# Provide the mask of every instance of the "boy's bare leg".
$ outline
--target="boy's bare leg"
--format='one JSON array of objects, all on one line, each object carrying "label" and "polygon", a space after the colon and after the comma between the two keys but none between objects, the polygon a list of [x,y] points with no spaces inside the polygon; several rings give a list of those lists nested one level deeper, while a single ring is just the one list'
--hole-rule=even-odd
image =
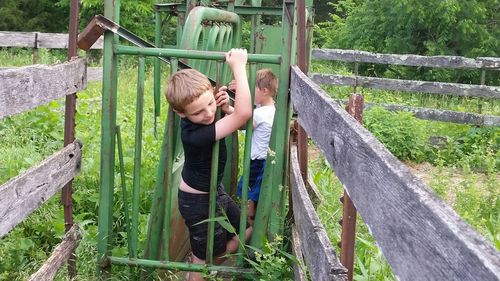
[{"label": "boy's bare leg", "polygon": [[249,200],[248,203],[248,222],[252,227],[254,224],[255,216],[256,212],[257,202],[253,201],[254,200]]},{"label": "boy's bare leg", "polygon": [[[199,272],[189,272],[189,281],[202,281],[204,280],[201,273]],[[205,260],[200,259],[193,254],[192,257],[192,263],[195,264],[205,264]]]},{"label": "boy's bare leg", "polygon": [[[226,254],[229,254],[234,253],[238,250],[239,244],[239,237],[238,235],[234,235],[231,240],[227,242],[226,247]],[[250,238],[252,234],[253,228],[254,227],[250,226],[246,229],[245,236],[245,241],[248,241]]]}]

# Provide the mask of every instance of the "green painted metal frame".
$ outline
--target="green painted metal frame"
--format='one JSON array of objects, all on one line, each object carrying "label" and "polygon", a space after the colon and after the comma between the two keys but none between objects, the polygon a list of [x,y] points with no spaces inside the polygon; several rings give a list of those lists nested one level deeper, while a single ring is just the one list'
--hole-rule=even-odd
[{"label": "green painted metal frame", "polygon": [[[181,4],[171,5],[156,4],[155,36],[155,45],[161,48],[161,19],[160,12],[169,11],[175,6],[178,17],[178,36],[177,45],[180,49],[132,47],[118,44],[118,37],[111,32],[105,32],[103,64],[103,110],[101,142],[101,170],[98,247],[99,278],[109,278],[111,264],[122,264],[152,268],[164,268],[191,271],[216,270],[230,272],[240,271],[252,275],[252,270],[242,270],[244,247],[240,246],[239,250],[238,267],[223,267],[211,265],[195,265],[170,261],[171,219],[171,209],[167,208],[173,201],[173,187],[183,162],[179,128],[180,118],[169,108],[160,160],[152,209],[145,255],[146,259],[138,259],[137,238],[142,131],[142,111],[144,84],[144,56],[155,56],[154,84],[155,116],[159,116],[161,91],[161,58],[171,58],[171,72],[177,71],[177,58],[206,60],[198,66],[206,73],[214,72],[213,62],[217,65],[217,81],[219,85],[228,79],[229,69],[221,67],[225,51],[231,46],[239,46],[241,37],[241,25],[239,17],[232,13],[210,8],[199,8],[197,0],[187,0],[184,9]],[[132,213],[131,222],[126,224],[129,235],[129,258],[111,257],[111,250],[115,149],[116,119],[117,97],[117,55],[133,55],[142,56],[139,60],[137,101]],[[256,219],[259,223],[255,225],[250,245],[261,248],[266,238],[272,239],[283,231],[284,213],[286,202],[283,190],[287,184],[289,123],[291,110],[288,93],[290,65],[293,61],[293,48],[283,48],[282,53],[278,55],[249,54],[250,76],[252,99],[255,82],[256,63],[268,63],[280,65],[279,93],[277,97],[277,108],[268,158]],[[294,5],[290,0],[285,0],[283,9],[260,7],[261,0],[252,0],[251,6],[241,6],[244,0],[236,0],[233,4],[230,0],[226,8],[244,15],[252,15],[252,24],[254,32],[258,29],[261,15],[282,15],[282,27],[281,46],[292,46],[294,41]],[[247,125],[243,164],[243,184],[247,187],[250,160],[251,138],[253,126],[250,120]],[[120,0],[105,0],[105,16],[118,24]],[[231,24],[207,28],[202,51],[186,50],[199,48],[193,45],[199,41],[203,29],[201,24],[207,20],[216,22],[225,21]],[[240,232],[240,239],[244,239],[247,216],[246,204],[242,204]],[[212,199],[210,213],[215,216],[215,183],[211,183]],[[209,236],[212,240],[207,247],[210,253],[213,249],[213,222],[210,226]],[[243,188],[242,202],[246,202],[248,197],[247,189]],[[182,32],[190,25],[196,32]],[[185,18],[185,11],[192,11],[191,15]],[[219,153],[214,153],[214,162]],[[253,44],[251,52],[256,50]],[[218,171],[212,171],[213,175]]]}]

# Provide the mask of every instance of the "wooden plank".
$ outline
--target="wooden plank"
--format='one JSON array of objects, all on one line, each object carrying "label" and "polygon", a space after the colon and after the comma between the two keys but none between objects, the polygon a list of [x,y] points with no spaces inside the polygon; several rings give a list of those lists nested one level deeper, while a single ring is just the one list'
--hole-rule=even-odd
[{"label": "wooden plank", "polygon": [[433,67],[442,68],[460,68],[493,69],[500,69],[500,61],[490,58],[479,58],[475,59],[457,56],[424,56],[408,54],[394,54],[374,53],[356,50],[334,49],[312,49],[312,57],[315,59],[319,59],[341,61],[348,62],[371,63],[396,65],[415,66]]},{"label": "wooden plank", "polygon": [[79,228],[78,224],[74,224],[73,226],[65,235],[62,242],[55,248],[52,254],[49,258],[36,273],[32,274],[27,281],[52,281],[54,278],[57,272],[71,257],[73,252],[77,247],[82,237],[81,229]]},{"label": "wooden plank", "polygon": [[356,121],[337,103],[330,99],[322,89],[294,66],[291,75],[291,99],[298,116],[298,120],[322,152],[345,187],[367,226],[370,230],[399,280],[500,280],[500,253],[487,241],[467,224],[448,206],[444,203],[403,164],[398,160],[372,135]]},{"label": "wooden plank", "polygon": [[[14,47],[37,48],[60,49],[67,49],[68,45],[68,33],[53,33],[31,32],[20,32],[0,31],[0,47],[9,47],[16,48]],[[103,37],[101,36],[89,49],[103,49]]]},{"label": "wooden plank", "polygon": [[[87,82],[100,81],[102,80],[103,70],[102,67],[87,67]],[[21,67],[0,67],[0,71],[8,69],[18,69]]]},{"label": "wooden plank", "polygon": [[67,49],[68,45],[68,34],[64,33],[38,33],[38,48],[57,49]]},{"label": "wooden plank", "polygon": [[338,85],[347,86],[356,86],[361,87],[410,92],[418,92],[438,94],[443,94],[455,96],[480,97],[500,99],[500,87],[492,86],[452,83],[409,80],[396,79],[380,78],[360,76],[350,76],[314,73],[310,75],[313,81],[320,84]]},{"label": "wooden plank", "polygon": [[[420,119],[445,122],[483,126],[500,126],[500,116],[478,114],[474,113],[462,112],[447,110],[443,110],[428,108],[423,108],[400,105],[393,104],[373,103],[365,103],[364,109],[368,110],[373,107],[382,107],[390,111],[405,111],[413,113],[415,117]],[[334,100],[346,106],[348,101],[336,99]]]},{"label": "wooden plank", "polygon": [[36,45],[36,32],[18,32],[0,31],[0,47],[16,47],[23,48],[21,47],[34,48]]},{"label": "wooden plank", "polygon": [[313,205],[308,196],[300,171],[296,145],[292,145],[290,159],[291,170],[290,179],[294,219],[301,242],[301,246],[303,255],[312,280],[347,280],[347,271],[340,263],[334,249],[329,240],[325,230],[316,213]]},{"label": "wooden plank", "polygon": [[41,65],[35,65],[21,68],[13,69],[0,70],[0,119],[22,112],[47,103],[54,100],[76,92],[86,88],[86,67],[84,59],[79,58],[68,62],[49,66]]},{"label": "wooden plank", "polygon": [[0,187],[0,238],[7,234],[12,228],[21,222],[29,215],[58,191],[79,172],[82,154],[80,141],[75,141],[37,165],[31,168],[7,182]]},{"label": "wooden plank", "polygon": [[298,264],[296,263],[293,264],[294,276],[294,280],[297,281],[307,281],[307,275],[306,275],[304,263],[303,256],[301,248],[301,240],[295,225],[292,225],[291,229],[292,243],[292,254],[297,258]]}]

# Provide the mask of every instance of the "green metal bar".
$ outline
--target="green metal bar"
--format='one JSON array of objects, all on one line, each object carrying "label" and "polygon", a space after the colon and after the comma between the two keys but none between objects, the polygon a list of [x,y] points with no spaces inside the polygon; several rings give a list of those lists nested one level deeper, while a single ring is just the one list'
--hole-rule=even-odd
[{"label": "green metal bar", "polygon": [[[235,3],[234,12],[239,15],[252,15],[275,16],[282,16],[282,7],[261,7],[241,6],[242,4]],[[184,13],[186,10],[186,8],[182,6],[175,6],[171,4],[158,4],[158,11],[163,11],[175,13]],[[221,4],[219,8],[223,9],[230,6],[229,5]]]},{"label": "green metal bar", "polygon": [[[97,274],[99,278],[106,279],[110,276],[111,266],[107,262],[106,257],[111,254],[111,249],[113,202],[114,174],[115,148],[115,133],[116,119],[117,97],[116,93],[117,89],[117,59],[113,51],[113,45],[118,43],[118,37],[110,32],[104,32],[104,39],[102,99],[101,138],[99,207],[97,244],[98,256],[98,263]],[[104,4],[104,15],[119,22],[119,14],[120,0],[106,0]]]},{"label": "green metal bar", "polygon": [[[282,63],[280,66],[279,92],[277,97],[276,112],[270,143],[270,148],[273,153],[268,154],[259,201],[257,208],[256,219],[257,223],[254,226],[251,245],[257,248],[262,248],[266,232],[272,240],[274,234],[269,228],[276,223],[269,218],[273,212],[281,212],[273,208],[280,208],[279,204],[280,198],[272,195],[277,192],[280,193],[283,187],[284,160],[285,148],[284,143],[286,134],[289,134],[289,120],[287,119],[289,103],[288,88],[289,83],[291,50],[289,47],[282,50]],[[293,3],[285,3],[283,8],[282,35],[281,42],[282,46],[291,46],[292,42],[293,7]]]},{"label": "green metal bar", "polygon": [[[119,45],[115,47],[115,53],[121,55],[135,55],[150,56],[165,57],[169,58],[172,57],[192,59],[219,60],[225,61],[225,52],[208,51],[190,50],[177,49],[149,48],[144,48],[132,46]],[[279,64],[281,63],[281,55],[267,54],[248,54],[248,62]]]},{"label": "green metal bar", "polygon": [[[280,94],[277,99],[277,110],[275,120],[277,126],[275,143],[273,145],[274,152],[276,153],[276,163],[273,174],[272,183],[273,188],[272,193],[271,207],[273,208],[270,213],[271,215],[269,223],[268,236],[270,240],[273,240],[275,234],[279,234],[280,226],[283,222],[283,218],[278,217],[284,206],[280,206],[281,199],[286,183],[283,182],[285,170],[284,171],[286,155],[288,154],[288,143],[285,141],[288,139],[289,129],[288,111],[290,106],[290,102],[288,92],[288,88],[290,76],[290,65],[293,55],[292,48],[284,48],[282,52],[283,62],[280,67],[280,79],[279,84]],[[293,35],[294,7],[294,3],[288,3],[285,8],[289,11],[283,14],[282,46],[292,46],[296,41]]]},{"label": "green metal bar", "polygon": [[[211,27],[211,28],[206,42],[204,48],[205,51],[211,51],[215,50],[216,46],[216,43],[219,35],[220,27],[216,25],[215,25]],[[204,68],[201,68],[201,72],[206,74],[207,75],[209,74],[213,63],[213,61],[205,61],[205,65]]]},{"label": "green metal bar", "polygon": [[[167,154],[165,178],[165,182],[167,183],[166,192],[166,197],[164,223],[164,232],[163,236],[164,250],[163,256],[164,260],[169,261],[170,259],[170,238],[172,231],[170,223],[172,212],[171,204],[172,200],[173,179],[173,165],[175,157],[176,136],[175,129],[175,121],[176,115],[170,107],[168,113],[168,130],[167,135],[168,139],[167,148]],[[171,76],[177,71],[177,67],[178,63],[177,59],[171,59]]]},{"label": "green metal bar", "polygon": [[139,217],[140,191],[141,169],[142,147],[142,132],[143,118],[144,96],[145,66],[145,57],[139,57],[138,62],[138,82],[137,87],[136,110],[135,146],[134,151],[134,169],[133,180],[132,213],[131,235],[130,236],[129,241],[131,241],[131,258],[137,258],[137,247],[138,239]]},{"label": "green metal bar", "polygon": [[[257,37],[257,32],[260,25],[262,15],[254,14],[251,19],[252,21],[252,31],[250,51],[252,53],[256,53],[256,49],[257,41],[256,43]],[[261,1],[252,1],[252,6],[255,7],[260,7],[261,5]],[[281,15],[283,9],[279,9],[279,15]]]},{"label": "green metal bar", "polygon": [[[211,219],[215,218],[217,205],[216,204],[216,200],[218,184],[218,170],[220,143],[218,140],[214,145],[212,150],[211,169],[210,189],[209,198],[209,214],[208,218]],[[206,253],[206,259],[208,264],[213,264],[213,252],[214,242],[215,222],[212,220],[208,222],[207,246]],[[217,67],[216,81],[217,85],[216,88],[220,88],[222,61],[217,61],[216,67]],[[221,115],[221,111],[220,108],[217,108],[216,117],[216,121],[220,119]]]},{"label": "green metal bar", "polygon": [[107,258],[112,264],[142,267],[156,268],[161,269],[176,270],[193,272],[214,271],[231,273],[237,276],[243,276],[249,278],[256,275],[256,273],[254,270],[236,267],[224,266],[207,265],[188,263],[179,262],[161,261],[157,261],[141,259],[134,259],[134,260],[122,257],[117,257],[111,256]]},{"label": "green metal bar", "polygon": [[[154,62],[154,102],[155,130],[156,132],[156,117],[160,117],[161,103],[161,62],[159,58],[156,58]],[[155,17],[155,46],[161,46],[162,23],[161,18],[161,14],[156,10]]]},{"label": "green metal bar", "polygon": [[120,177],[122,193],[123,203],[123,210],[125,218],[126,229],[128,238],[127,241],[130,258],[132,251],[132,246],[130,242],[131,232],[130,223],[130,219],[128,207],[129,206],[128,201],[128,195],[126,185],[126,181],[124,164],[123,155],[123,149],[121,139],[121,133],[120,126],[116,126],[116,134],[118,154],[120,171]]},{"label": "green metal bar", "polygon": [[[241,203],[240,226],[240,230],[239,234],[241,243],[240,243],[238,251],[238,265],[243,267],[244,258],[243,254],[245,250],[244,247],[247,222],[248,206],[248,194],[250,170],[251,152],[251,147],[253,131],[253,119],[249,119],[246,124],[245,139],[245,144],[243,160],[242,189]],[[257,67],[255,63],[251,63],[249,72],[251,95],[252,104],[254,103],[255,93],[255,84]]]},{"label": "green metal bar", "polygon": [[[168,172],[166,169],[168,151],[167,147],[169,144],[168,133],[171,129],[171,115],[169,114],[165,124],[164,135],[160,155],[160,159],[155,182],[155,190],[152,202],[148,230],[148,234],[144,256],[145,258],[154,259],[159,259],[160,242],[164,220],[164,213],[166,193],[165,183]],[[146,272],[143,276],[149,276]]]},{"label": "green metal bar", "polygon": [[[187,18],[185,25],[191,27],[189,32],[184,31],[181,41],[181,49],[195,49],[192,44],[198,42],[202,26],[202,22],[209,21],[229,23],[233,25],[233,29],[235,33],[235,37],[238,37],[237,41],[241,35],[240,33],[241,25],[239,16],[237,14],[213,8],[201,7],[196,7],[191,10]],[[237,46],[240,44],[235,44],[232,46]]]}]

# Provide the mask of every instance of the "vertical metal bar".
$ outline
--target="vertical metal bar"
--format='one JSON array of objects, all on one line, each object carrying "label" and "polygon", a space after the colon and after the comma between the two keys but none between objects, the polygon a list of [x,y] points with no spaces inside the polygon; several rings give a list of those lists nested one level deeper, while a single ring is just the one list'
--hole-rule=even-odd
[{"label": "vertical metal bar", "polygon": [[[258,248],[262,248],[266,232],[271,240],[279,227],[274,219],[280,211],[272,208],[280,208],[279,204],[283,187],[284,159],[284,155],[288,146],[284,142],[286,138],[285,135],[289,133],[288,108],[290,105],[288,91],[290,72],[291,48],[282,48],[282,61],[280,65],[280,69],[279,92],[277,97],[275,118],[270,143],[270,149],[272,152],[268,154],[266,164],[260,196],[256,214],[256,219],[259,223],[255,224],[252,236],[251,245]],[[293,15],[294,7],[293,3],[284,1],[282,20],[282,27],[281,46],[290,46],[292,41]]]},{"label": "vertical metal bar", "polygon": [[[161,105],[161,62],[159,58],[155,58],[154,65],[154,126],[155,134],[156,136],[156,131],[157,119],[160,115]],[[162,27],[161,14],[157,9],[155,15],[155,46],[162,47],[161,41]]]},{"label": "vertical metal bar", "polygon": [[130,258],[132,254],[132,250],[130,240],[131,235],[130,221],[128,199],[128,194],[126,186],[126,181],[124,164],[123,155],[123,149],[121,139],[121,133],[120,126],[116,126],[116,137],[118,153],[120,172],[120,177],[122,193],[123,207],[123,211],[125,219],[126,228],[128,240],[127,241],[129,253]]},{"label": "vertical metal bar", "polygon": [[[242,266],[244,259],[244,245],[247,224],[248,202],[248,194],[250,170],[251,152],[251,147],[253,131],[253,119],[247,120],[245,135],[245,143],[243,161],[242,185],[241,206],[240,222],[239,231],[239,238],[241,242],[239,246],[238,253],[238,265]],[[255,85],[257,66],[255,63],[250,63],[250,68],[249,72],[251,95],[252,105],[254,101],[255,91]]]},{"label": "vertical metal bar", "polygon": [[[77,97],[76,93],[74,93],[65,97],[65,114],[64,137],[64,146],[65,146],[71,143],[75,140],[75,125],[76,101]],[[79,0],[71,0],[70,7],[70,18],[68,43],[67,58],[68,60],[77,55],[78,20],[79,10]],[[64,211],[65,232],[68,232],[74,224],[73,219],[72,187],[72,179],[63,187],[62,191],[61,200],[63,205]],[[74,279],[76,276],[76,256],[74,250],[68,260],[68,272],[70,279]]]},{"label": "vertical metal bar", "polygon": [[[280,89],[285,91],[278,97],[277,108],[277,114],[274,122],[278,124],[274,149],[276,156],[275,160],[276,164],[274,168],[272,181],[272,194],[271,211],[269,223],[268,236],[270,240],[274,239],[276,234],[281,234],[280,231],[284,222],[284,217],[280,215],[284,206],[280,205],[285,188],[287,183],[283,181],[285,172],[284,167],[286,166],[285,162],[288,152],[288,145],[287,141],[289,138],[289,124],[288,115],[290,104],[288,89],[290,73],[290,65],[293,58],[292,47],[283,48],[282,53],[283,62],[280,66]],[[293,30],[294,16],[295,7],[292,1],[285,1],[285,13],[283,19],[282,46],[293,46],[295,41]]]},{"label": "vertical metal bar", "polygon": [[[260,15],[252,15],[251,18],[251,25],[252,23],[251,31],[252,29],[250,51],[252,53],[256,53],[257,44],[258,36],[257,34],[259,29],[262,16]],[[261,6],[261,1],[252,1],[252,6]]]},{"label": "vertical metal bar", "polygon": [[[214,145],[212,151],[211,170],[211,174],[209,200],[209,219],[208,226],[207,241],[206,258],[207,264],[213,264],[213,253],[214,241],[215,223],[212,218],[215,218],[217,205],[216,204],[216,200],[218,184],[218,172],[219,150],[219,140]],[[217,60],[216,88],[218,89],[220,86],[221,77],[222,73],[222,62]],[[216,121],[220,119],[221,112],[219,107],[216,114]]]},{"label": "vertical metal bar", "polygon": [[[356,217],[356,209],[347,192],[344,190],[343,203],[342,234],[341,237],[341,262],[348,270],[348,280],[353,281],[353,267],[354,261]],[[363,123],[362,119],[364,99],[362,95],[354,93],[349,97],[348,113],[355,118],[358,122]]]},{"label": "vertical metal bar", "polygon": [[[115,140],[116,113],[117,101],[116,89],[117,81],[117,59],[113,51],[113,45],[117,43],[118,37],[111,32],[105,32],[104,37],[103,71],[102,110],[101,137],[101,148],[100,179],[98,237],[97,245],[98,249],[99,278],[104,279],[108,279],[111,271],[111,265],[106,258],[111,253],[112,221],[113,192],[114,182]],[[104,15],[119,24],[119,14],[120,0],[105,0],[104,7]]]},{"label": "vertical metal bar", "polygon": [[[170,238],[172,230],[171,227],[170,222],[172,214],[172,208],[171,204],[172,200],[173,179],[173,163],[175,159],[176,140],[177,136],[175,127],[176,123],[176,114],[174,113],[172,108],[169,108],[168,115],[168,140],[167,147],[165,181],[167,184],[166,189],[165,210],[164,221],[163,226],[164,232],[163,236],[164,252],[162,256],[166,261],[170,261]],[[171,68],[171,76],[177,71],[178,60],[172,57],[170,66]]]},{"label": "vertical metal bar", "polygon": [[142,131],[144,99],[145,62],[145,57],[139,57],[138,62],[138,82],[137,87],[136,110],[136,127],[135,132],[134,165],[132,201],[132,211],[131,234],[129,238],[131,246],[130,255],[131,258],[137,258],[137,250],[138,236],[139,220],[140,188],[141,172],[142,144]]},{"label": "vertical metal bar", "polygon": [[[298,57],[297,59],[299,67],[303,73],[307,74],[308,70],[306,50],[306,11],[305,0],[296,0],[297,8],[297,53]],[[299,124],[298,131],[298,157],[301,174],[303,180],[306,184],[308,180],[308,176],[307,165],[308,157],[307,142],[308,138],[307,134],[303,128]]]}]

